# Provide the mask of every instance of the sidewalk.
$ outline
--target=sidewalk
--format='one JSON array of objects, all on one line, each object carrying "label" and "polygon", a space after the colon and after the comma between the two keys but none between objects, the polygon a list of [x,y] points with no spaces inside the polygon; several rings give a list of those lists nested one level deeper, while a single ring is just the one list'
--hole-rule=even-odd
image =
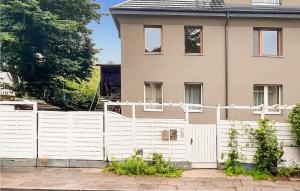
[{"label": "sidewalk", "polygon": [[183,190],[187,191],[191,190],[196,191],[300,191],[300,181],[280,181],[276,182],[268,181],[254,181],[247,177],[242,177],[226,178],[222,171],[214,170],[190,170],[185,172],[181,178],[144,177],[135,176],[137,177],[118,176],[108,173],[102,173],[100,169],[58,168],[2,168],[1,171],[0,181],[1,185],[0,190],[2,191],[11,190],[69,190],[75,191],[86,190],[157,190],[164,190],[168,191],[175,190]]}]

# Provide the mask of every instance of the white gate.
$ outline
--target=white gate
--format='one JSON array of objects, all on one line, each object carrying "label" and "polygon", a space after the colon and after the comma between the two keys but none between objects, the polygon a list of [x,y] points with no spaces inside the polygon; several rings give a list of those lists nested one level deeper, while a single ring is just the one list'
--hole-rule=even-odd
[{"label": "white gate", "polygon": [[187,144],[189,148],[188,151],[188,156],[189,160],[192,164],[192,168],[217,168],[217,134],[216,125],[212,124],[189,124],[187,128]]},{"label": "white gate", "polygon": [[103,160],[103,112],[54,112],[51,111],[47,112],[39,112],[38,129],[38,158],[53,159],[67,159],[90,160]]}]

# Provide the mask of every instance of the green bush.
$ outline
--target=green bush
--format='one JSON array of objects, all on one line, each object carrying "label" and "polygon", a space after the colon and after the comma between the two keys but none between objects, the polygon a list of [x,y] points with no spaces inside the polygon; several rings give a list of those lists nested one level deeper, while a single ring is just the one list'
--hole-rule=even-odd
[{"label": "green bush", "polygon": [[277,137],[275,133],[275,129],[267,119],[263,120],[261,120],[257,123],[259,123],[259,128],[254,131],[253,135],[256,141],[257,148],[256,153],[254,157],[254,160],[256,165],[256,169],[261,172],[272,173],[274,173],[278,163],[281,161],[281,158],[283,154],[283,146],[278,143]]},{"label": "green bush", "polygon": [[146,161],[141,157],[134,155],[128,159],[121,161],[117,161],[113,160],[104,170],[104,172],[111,172],[115,173],[119,175],[128,175],[130,176],[135,175],[146,176],[144,175],[156,176],[177,177],[181,176],[182,172],[182,169],[177,168],[174,164],[169,161],[164,160],[162,155],[157,153],[153,153],[151,161]]},{"label": "green bush", "polygon": [[292,133],[294,138],[297,145],[300,146],[300,104],[297,104],[296,106],[289,115],[289,122],[291,123],[292,127]]},{"label": "green bush", "polygon": [[289,177],[295,173],[296,172],[296,168],[292,166],[288,167],[281,167],[277,168],[277,175],[280,177]]}]

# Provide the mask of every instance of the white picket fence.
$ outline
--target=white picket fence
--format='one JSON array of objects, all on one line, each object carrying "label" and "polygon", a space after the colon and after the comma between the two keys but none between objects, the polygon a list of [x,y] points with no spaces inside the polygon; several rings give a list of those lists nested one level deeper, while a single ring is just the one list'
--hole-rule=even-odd
[{"label": "white picket fence", "polygon": [[[238,137],[239,151],[244,157],[245,159],[240,162],[253,163],[253,158],[256,151],[256,147],[250,137],[250,129],[257,129],[259,124],[255,121],[220,121],[220,132],[219,139],[220,137],[219,154],[219,161],[221,162],[228,157],[226,155],[230,149],[229,144],[228,146],[229,141],[229,137],[228,133],[231,128],[237,129],[239,133]],[[293,146],[294,144],[293,138],[291,132],[291,128],[290,124],[286,123],[275,123],[274,126],[276,130],[276,133],[279,143],[283,142],[284,150],[284,156],[281,158],[284,160],[283,165],[293,165],[293,163],[300,165],[300,151],[298,147]],[[222,159],[221,155],[224,155],[224,158]]]},{"label": "white picket fence", "polygon": [[[136,151],[142,152],[143,156],[147,159],[153,152],[162,153],[165,158],[174,161],[186,161],[192,163],[192,167],[201,168],[216,168],[218,162],[223,162],[222,155],[226,156],[226,154],[229,150],[228,143],[228,129],[233,128],[239,129],[240,133],[238,140],[242,153],[247,159],[241,162],[252,163],[256,148],[252,145],[245,129],[258,127],[257,122],[249,121],[228,121],[220,120],[220,113],[221,107],[217,107],[217,124],[192,124],[188,123],[188,112],[185,113],[185,119],[161,119],[135,118],[135,108],[136,104],[133,104],[132,111],[133,117],[129,118],[116,113],[107,111],[103,112],[44,112],[36,110],[36,103],[23,102],[18,104],[33,104],[33,110],[15,110],[10,102],[0,102],[0,158],[15,158],[68,159],[89,160],[124,159],[129,157]],[[292,146],[293,144],[290,125],[286,123],[276,123],[276,126],[278,139],[284,143],[285,154],[283,158],[285,161],[284,165],[289,165],[294,162],[300,166],[300,149]],[[185,108],[188,109],[187,105],[178,104],[174,106]],[[251,107],[238,107],[242,109],[254,109]],[[282,108],[292,108],[292,106],[283,106]]]},{"label": "white picket fence", "polygon": [[38,115],[38,158],[55,159],[70,159],[93,160],[103,160],[103,116],[103,112],[39,112]]}]

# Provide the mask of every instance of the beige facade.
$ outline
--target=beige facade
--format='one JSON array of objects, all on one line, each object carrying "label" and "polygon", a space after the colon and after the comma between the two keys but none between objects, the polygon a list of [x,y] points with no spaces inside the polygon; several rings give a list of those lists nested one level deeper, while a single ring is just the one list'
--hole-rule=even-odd
[{"label": "beige facade", "polygon": [[[184,83],[189,82],[203,83],[203,105],[225,105],[226,101],[225,82],[225,27],[226,19],[222,18],[166,16],[117,16],[120,24],[120,33],[122,48],[122,67],[121,71],[122,91],[122,101],[139,102],[144,102],[144,81],[163,82],[163,102],[184,102]],[[228,25],[228,104],[243,105],[253,105],[253,88],[255,84],[282,85],[282,104],[295,104],[300,102],[300,87],[299,83],[300,59],[299,53],[300,47],[300,20],[268,19],[246,19],[230,18]],[[283,56],[261,57],[253,56],[253,27],[268,27],[281,28],[283,37]],[[188,55],[184,53],[184,26],[203,26],[203,55]],[[144,25],[162,25],[162,53],[150,55],[144,53]],[[146,111],[141,107],[137,107],[137,117],[178,118],[184,118],[183,109],[166,107],[161,111]],[[216,110],[205,109],[201,112],[189,114],[192,123],[210,123],[216,121]],[[253,111],[229,110],[229,119],[250,120],[259,118],[261,116],[253,114]],[[286,121],[288,112],[267,116],[278,121]],[[122,108],[123,114],[130,115],[130,108]],[[223,118],[226,116],[223,111]]]}]

